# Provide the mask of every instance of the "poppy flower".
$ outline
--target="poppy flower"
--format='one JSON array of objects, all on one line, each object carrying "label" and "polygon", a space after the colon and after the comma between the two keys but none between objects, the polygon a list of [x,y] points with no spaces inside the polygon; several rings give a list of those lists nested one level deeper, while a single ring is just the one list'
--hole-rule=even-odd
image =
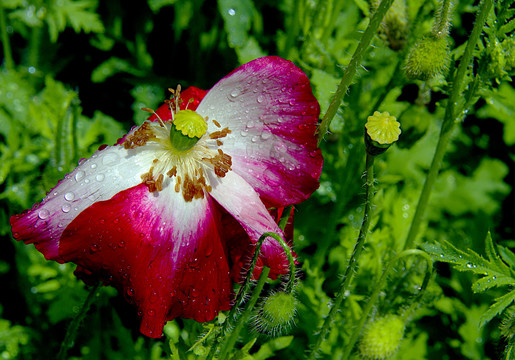
[{"label": "poppy flower", "polygon": [[[304,201],[317,187],[322,165],[322,156],[315,137],[319,108],[306,75],[292,63],[278,57],[264,57],[241,66],[218,82],[207,92],[194,88],[178,92],[140,126],[134,128],[114,145],[102,147],[61,180],[38,205],[10,218],[14,238],[36,246],[46,259],[77,264],[76,274],[85,280],[94,278],[116,287],[137,307],[141,322],[140,332],[150,337],[160,337],[165,322],[176,317],[191,318],[200,322],[212,320],[220,310],[230,310],[233,284],[246,262],[241,260],[253,253],[254,245],[262,234],[270,231],[284,236],[268,208],[279,208]],[[267,238],[261,249],[259,262],[271,268],[271,276],[288,273],[288,263],[282,248],[273,238]]]}]

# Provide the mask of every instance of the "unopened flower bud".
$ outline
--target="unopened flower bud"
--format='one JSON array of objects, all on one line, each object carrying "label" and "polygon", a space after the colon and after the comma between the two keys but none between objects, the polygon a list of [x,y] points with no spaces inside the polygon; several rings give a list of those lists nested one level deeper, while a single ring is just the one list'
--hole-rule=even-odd
[{"label": "unopened flower bud", "polygon": [[395,117],[386,112],[381,113],[376,110],[373,115],[368,117],[365,126],[366,130],[365,135],[365,143],[367,152],[371,155],[378,155],[389,149],[390,145],[397,141],[401,132],[400,126]]},{"label": "unopened flower bud", "polygon": [[[379,34],[383,41],[393,50],[399,50],[404,48],[408,34],[408,18],[406,0],[396,0],[392,5],[384,17],[379,32]],[[371,4],[375,10],[379,5],[380,1],[375,1]]]},{"label": "unopened flower bud", "polygon": [[263,303],[259,311],[259,313],[255,318],[255,327],[257,331],[274,336],[278,335],[289,329],[294,323],[294,319],[296,315],[296,297],[291,293],[281,292],[277,292],[270,295]]},{"label": "unopened flower bud", "polygon": [[431,35],[423,37],[416,42],[409,52],[405,67],[406,76],[410,79],[428,80],[436,76],[445,72],[447,68],[449,59],[449,51],[447,39],[446,37],[435,37]]},{"label": "unopened flower bud", "polygon": [[405,324],[402,318],[396,315],[387,315],[387,316],[371,321],[365,329],[359,343],[359,352],[362,358],[366,359],[375,360],[386,359],[394,355],[397,351],[404,335]]}]

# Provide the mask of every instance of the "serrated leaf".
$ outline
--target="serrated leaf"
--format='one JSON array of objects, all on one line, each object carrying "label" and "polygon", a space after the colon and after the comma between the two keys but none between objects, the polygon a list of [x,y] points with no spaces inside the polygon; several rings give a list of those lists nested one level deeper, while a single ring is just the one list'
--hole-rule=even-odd
[{"label": "serrated leaf", "polygon": [[61,0],[58,2],[52,2],[48,10],[48,14],[46,19],[49,29],[50,39],[52,42],[56,42],[59,34],[61,32],[68,26],[72,27],[77,32],[83,31],[87,33],[91,32],[102,33],[104,30],[104,26],[95,10],[97,6],[97,1],[85,0]]},{"label": "serrated leaf", "polygon": [[502,261],[495,251],[490,234],[488,234],[486,240],[486,244],[488,260],[484,258],[470,249],[466,251],[459,250],[450,243],[446,241],[437,244],[429,245],[423,245],[424,249],[435,257],[437,261],[446,262],[454,265],[454,268],[460,271],[469,271],[475,274],[487,276],[478,280],[472,285],[473,292],[481,292],[491,288],[507,285],[515,283],[515,279],[512,276],[510,268]]},{"label": "serrated leaf", "polygon": [[515,300],[515,290],[512,291],[496,299],[495,303],[481,316],[479,326],[481,327],[487,323],[492,319],[499,314]]}]

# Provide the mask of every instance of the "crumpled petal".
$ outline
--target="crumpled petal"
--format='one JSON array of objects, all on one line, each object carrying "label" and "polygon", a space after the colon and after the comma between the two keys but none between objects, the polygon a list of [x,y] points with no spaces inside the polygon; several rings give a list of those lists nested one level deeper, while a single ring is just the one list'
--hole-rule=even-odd
[{"label": "crumpled petal", "polygon": [[[274,232],[284,238],[284,234],[270,214],[260,199],[258,194],[254,190],[243,178],[234,172],[229,172],[212,190],[210,194],[242,227],[250,238],[250,242],[255,245],[261,236],[266,232]],[[289,263],[282,247],[275,239],[269,237],[262,243],[260,254],[260,258],[264,265],[271,267],[271,274],[284,274],[288,272],[288,267]]]},{"label": "crumpled petal", "polygon": [[[206,95],[197,109],[197,113],[217,121],[223,127],[228,127],[232,132],[223,139],[223,151],[232,157],[232,169],[249,183],[259,194],[267,206],[279,207],[298,203],[306,199],[317,188],[323,162],[320,150],[317,146],[315,134],[320,110],[318,103],[312,93],[307,76],[291,62],[278,57],[270,56],[252,61],[238,68],[218,82]],[[208,121],[209,133],[218,130],[212,121]]]},{"label": "crumpled petal", "polygon": [[63,233],[59,248],[59,259],[66,262],[73,262],[90,271],[98,278],[119,288],[128,300],[136,305],[142,320],[140,331],[150,337],[160,337],[165,322],[176,317],[191,318],[201,322],[212,320],[220,310],[229,310],[232,292],[226,248],[221,239],[221,215],[216,205],[208,198],[186,203],[180,194],[170,191],[150,193],[145,185],[141,184],[117,194],[110,200],[95,203],[75,218]]}]

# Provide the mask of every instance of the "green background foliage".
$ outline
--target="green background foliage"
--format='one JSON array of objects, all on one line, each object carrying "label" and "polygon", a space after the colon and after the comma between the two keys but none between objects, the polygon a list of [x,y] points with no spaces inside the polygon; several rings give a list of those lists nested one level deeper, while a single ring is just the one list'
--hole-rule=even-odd
[{"label": "green background foliage", "polygon": [[[8,218],[37,202],[84,157],[90,156],[101,144],[110,144],[147,118],[141,107],[157,108],[167,95],[166,89],[193,85],[207,89],[239,65],[264,55],[278,55],[293,61],[307,73],[324,114],[377,4],[364,1],[254,0],[152,0],[135,2],[86,0],[0,0],[3,61],[0,70],[0,359],[54,359],[71,320],[77,315],[89,289],[73,275],[74,265],[48,262],[32,247],[12,240]],[[397,0],[365,54],[354,79],[321,145],[325,162],[318,191],[307,201],[296,208],[294,242],[300,265],[296,324],[288,334],[273,339],[246,327],[233,354],[234,359],[302,358],[309,351],[337,293],[355,243],[363,215],[364,122],[375,111],[388,111],[399,119],[403,131],[399,142],[375,160],[376,190],[370,231],[354,282],[319,354],[321,358],[339,359],[361,316],[366,302],[390,261],[403,250],[407,234],[438,139],[451,81],[472,29],[478,4],[470,0],[455,2],[449,37],[449,70],[426,82],[406,79],[403,70],[408,49],[432,28],[439,1]],[[513,333],[509,331],[515,278],[513,185],[515,173],[515,93],[512,86],[515,40],[512,33],[515,23],[509,1],[499,1],[493,6],[465,79],[465,91],[458,104],[464,107],[437,180],[417,243],[434,258],[436,271],[421,297],[417,296],[428,268],[423,258],[403,258],[394,263],[368,321],[390,314],[404,315],[411,308],[397,359],[497,359],[510,350]],[[134,309],[113,289],[102,286],[69,352],[70,359],[191,359],[206,356],[223,316],[205,325],[181,318],[167,323],[162,340],[141,337]],[[272,281],[265,290],[281,287]]]}]

